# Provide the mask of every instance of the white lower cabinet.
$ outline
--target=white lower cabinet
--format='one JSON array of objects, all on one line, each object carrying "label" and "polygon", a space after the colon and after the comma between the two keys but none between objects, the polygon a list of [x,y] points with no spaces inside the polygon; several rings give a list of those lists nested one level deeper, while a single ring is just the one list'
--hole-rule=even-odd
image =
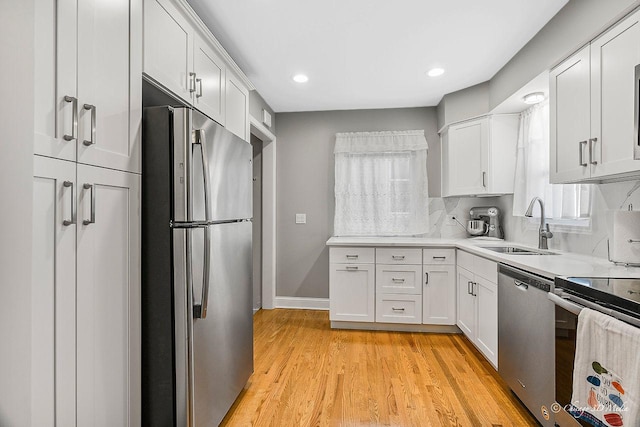
[{"label": "white lower cabinet", "polygon": [[375,269],[373,264],[344,264],[330,263],[330,321],[375,322],[375,284],[374,277]]},{"label": "white lower cabinet", "polygon": [[33,381],[32,410],[34,425],[95,426],[140,425],[140,240],[140,187],[138,175],[34,155],[34,182],[32,316],[33,331],[32,372]]},{"label": "white lower cabinet", "polygon": [[423,297],[422,307],[423,311],[422,324],[456,325],[456,286],[455,265],[424,265],[424,283],[422,295]]},{"label": "white lower cabinet", "polygon": [[467,253],[462,251],[458,251],[457,278],[457,325],[469,339],[484,355],[497,369],[498,358],[497,289],[497,263]]}]

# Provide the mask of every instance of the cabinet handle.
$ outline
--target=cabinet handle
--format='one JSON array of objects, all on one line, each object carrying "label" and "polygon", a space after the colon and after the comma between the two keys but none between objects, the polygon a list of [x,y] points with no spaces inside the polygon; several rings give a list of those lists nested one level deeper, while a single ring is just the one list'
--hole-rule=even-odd
[{"label": "cabinet handle", "polygon": [[425,272],[425,285],[428,285],[429,281],[429,273],[427,272]]},{"label": "cabinet handle", "polygon": [[586,141],[580,141],[579,144],[579,165],[584,167],[588,166],[588,163],[584,162],[583,157],[583,144],[586,145],[588,144],[588,141],[584,140]]},{"label": "cabinet handle", "polygon": [[351,259],[357,259],[358,257],[358,255],[346,255],[346,258]]},{"label": "cabinet handle", "polygon": [[477,287],[477,282],[472,282],[471,287],[471,295],[475,297],[477,296],[477,293],[474,293],[474,287]]},{"label": "cabinet handle", "polygon": [[77,98],[70,96],[65,96],[64,101],[68,103],[72,103],[72,127],[71,131],[72,131],[71,135],[66,134],[62,137],[66,141],[71,141],[77,138],[78,115],[77,106]]},{"label": "cabinet handle", "polygon": [[405,282],[405,279],[401,278],[392,278],[392,281],[397,283],[401,283]]},{"label": "cabinet handle", "polygon": [[86,190],[90,190],[91,194],[91,204],[90,219],[88,220],[83,220],[83,224],[86,225],[94,224],[96,220],[96,208],[95,210],[96,204],[95,193],[94,189],[94,185],[86,183],[82,186]]},{"label": "cabinet handle", "polygon": [[485,189],[486,187],[486,173],[484,170],[482,173],[482,185]]},{"label": "cabinet handle", "polygon": [[405,256],[403,255],[392,255],[392,259],[395,260],[404,260],[405,258]]},{"label": "cabinet handle", "polygon": [[70,186],[71,194],[70,198],[71,202],[70,204],[71,206],[71,215],[70,219],[66,220],[63,220],[63,225],[66,226],[76,224],[75,202],[74,191],[74,186],[73,182],[69,181],[64,181],[62,186],[69,188]]},{"label": "cabinet handle", "polygon": [[91,133],[90,140],[84,140],[83,143],[86,146],[90,146],[94,144],[95,144],[96,138],[96,109],[95,105],[88,104],[84,104],[83,107],[86,110],[90,110],[91,112]]},{"label": "cabinet handle", "polygon": [[196,85],[199,85],[199,90],[200,91],[196,92],[196,98],[199,98],[203,96],[202,93],[202,79],[198,78],[195,79]]},{"label": "cabinet handle", "polygon": [[190,72],[189,75],[190,79],[189,84],[189,92],[192,93],[196,91],[196,73],[194,72]]},{"label": "cabinet handle", "polygon": [[403,312],[405,311],[405,308],[398,308],[392,307],[393,312],[394,311]]},{"label": "cabinet handle", "polygon": [[354,271],[358,270],[358,267],[356,266],[348,266],[347,265],[346,270],[350,271]]},{"label": "cabinet handle", "polygon": [[472,286],[473,282],[472,281],[468,281],[468,286],[467,290],[468,294],[473,295],[472,292]]},{"label": "cabinet handle", "polygon": [[446,256],[433,256],[432,259],[437,260],[435,259],[445,260],[446,258]]},{"label": "cabinet handle", "polygon": [[593,160],[593,146],[597,141],[599,139],[595,138],[591,138],[590,140],[589,138],[589,156],[590,164],[595,165],[596,165],[599,163],[595,160]]}]

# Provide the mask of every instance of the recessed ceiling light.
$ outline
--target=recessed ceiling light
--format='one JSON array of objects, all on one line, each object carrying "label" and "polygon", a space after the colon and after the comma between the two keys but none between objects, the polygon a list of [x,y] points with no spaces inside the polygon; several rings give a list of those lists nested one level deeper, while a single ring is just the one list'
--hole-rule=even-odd
[{"label": "recessed ceiling light", "polygon": [[298,83],[304,83],[308,81],[309,79],[307,75],[303,74],[298,74],[293,76],[293,80]]},{"label": "recessed ceiling light", "polygon": [[430,77],[436,77],[441,75],[444,74],[445,70],[441,68],[433,68],[427,72],[427,75]]},{"label": "recessed ceiling light", "polygon": [[540,102],[544,100],[546,95],[542,92],[535,92],[526,95],[523,97],[523,101],[527,104],[535,104]]}]

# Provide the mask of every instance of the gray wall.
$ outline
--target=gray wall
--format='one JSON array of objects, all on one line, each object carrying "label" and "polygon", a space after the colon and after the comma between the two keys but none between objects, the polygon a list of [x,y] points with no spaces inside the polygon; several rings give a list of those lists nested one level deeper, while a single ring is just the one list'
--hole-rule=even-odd
[{"label": "gray wall", "polygon": [[439,129],[446,124],[485,114],[489,112],[489,82],[485,82],[445,95],[438,106],[438,125]]},{"label": "gray wall", "polygon": [[490,80],[490,108],[494,108],[516,91],[542,72],[553,66],[559,61],[593,38],[600,30],[609,24],[623,13],[640,4],[638,0],[570,0],[564,8],[544,27]]},{"label": "gray wall", "polygon": [[[437,129],[436,109],[432,107],[419,108],[288,113],[278,113],[277,164],[277,264],[276,296],[315,297],[328,298],[328,250],[325,246],[326,240],[332,235],[334,206],[334,166],[333,150],[336,132],[424,129],[429,146],[428,160],[429,188],[430,197],[440,195],[440,147]],[[295,224],[295,213],[307,213],[307,224]]]},{"label": "gray wall", "polygon": [[262,123],[262,110],[265,109],[271,114],[272,118],[272,124],[270,128],[265,125],[271,132],[275,134],[276,123],[276,119],[275,114],[273,110],[261,96],[256,90],[250,91],[249,108],[249,114]]},{"label": "gray wall", "polygon": [[2,136],[0,142],[0,195],[3,199],[0,217],[0,417],[0,426],[27,426],[31,424],[30,408],[31,374],[30,370],[31,352],[31,314],[29,309],[31,300],[31,257],[33,146],[34,109],[33,100],[34,1],[0,1],[0,57],[3,65],[0,69],[0,98],[5,100],[0,107],[0,129]]}]

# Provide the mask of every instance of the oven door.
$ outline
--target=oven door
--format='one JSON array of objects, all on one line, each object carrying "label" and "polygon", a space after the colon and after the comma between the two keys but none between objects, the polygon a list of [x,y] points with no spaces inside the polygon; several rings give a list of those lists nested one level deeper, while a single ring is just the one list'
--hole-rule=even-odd
[{"label": "oven door", "polygon": [[552,293],[548,293],[549,299],[555,303],[555,402],[551,409],[554,414],[556,426],[563,427],[594,427],[584,421],[576,419],[566,411],[571,402],[573,383],[573,375],[577,333],[578,317],[582,307],[572,302],[568,301]]}]

